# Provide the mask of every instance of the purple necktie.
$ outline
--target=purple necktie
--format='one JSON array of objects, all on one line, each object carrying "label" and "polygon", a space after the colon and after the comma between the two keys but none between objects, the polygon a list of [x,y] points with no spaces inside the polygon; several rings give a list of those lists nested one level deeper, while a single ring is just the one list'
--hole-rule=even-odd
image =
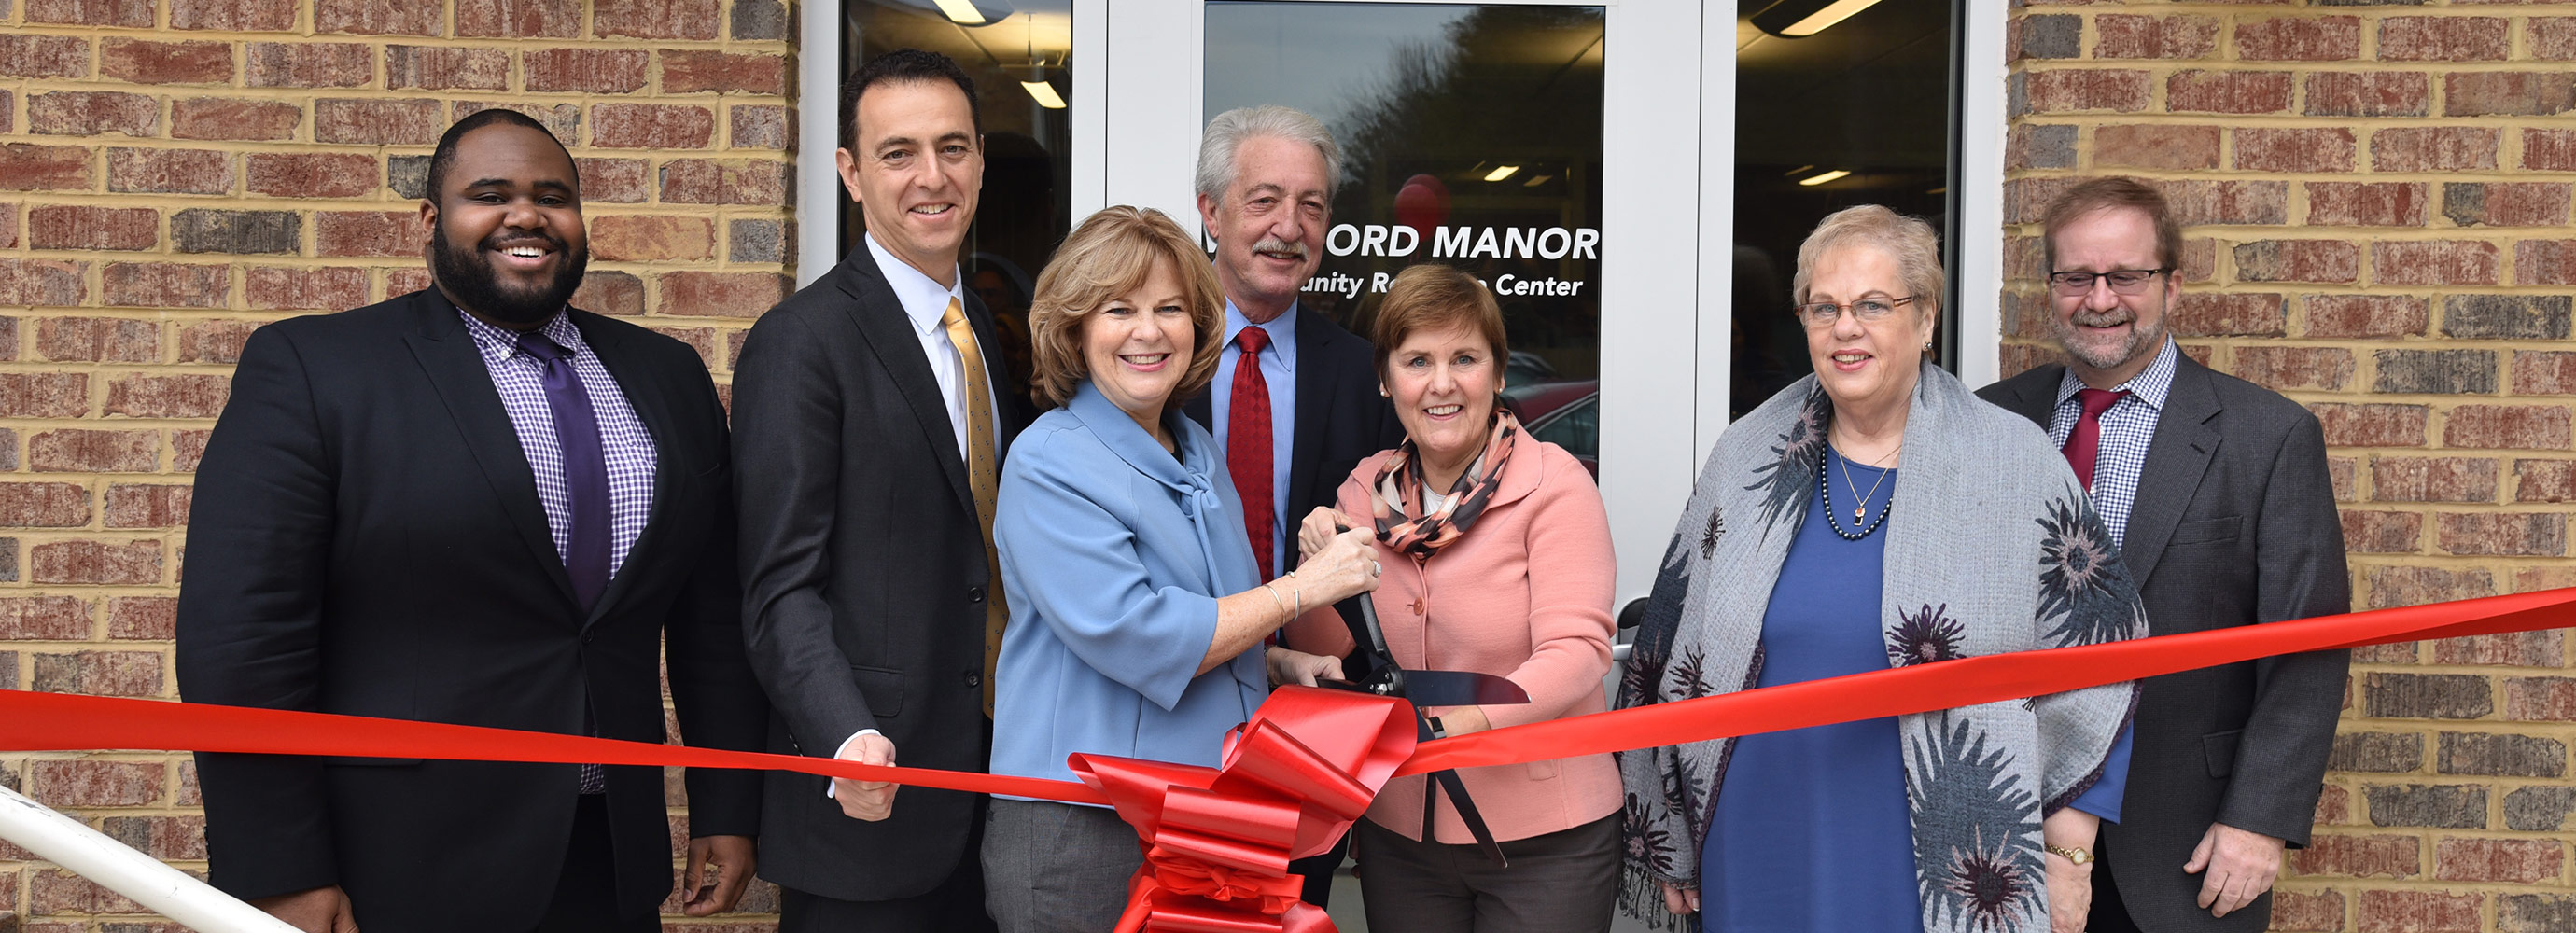
[{"label": "purple necktie", "polygon": [[590,610],[604,590],[610,576],[611,522],[610,494],[599,429],[590,398],[573,367],[571,353],[540,334],[524,331],[517,339],[517,347],[542,363],[542,380],[555,427],[569,504],[570,524],[565,537],[565,568],[583,610]]}]

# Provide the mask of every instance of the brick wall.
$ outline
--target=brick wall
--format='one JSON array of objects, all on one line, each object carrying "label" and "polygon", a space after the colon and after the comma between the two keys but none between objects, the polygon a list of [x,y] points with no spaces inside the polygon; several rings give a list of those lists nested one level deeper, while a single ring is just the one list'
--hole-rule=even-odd
[{"label": "brick wall", "polygon": [[[790,7],[775,0],[0,0],[0,688],[173,698],[170,639],[192,472],[245,336],[263,321],[359,306],[426,285],[415,206],[431,144],[452,119],[504,100],[546,122],[582,161],[594,263],[579,305],[647,325],[693,344],[724,382],[745,326],[785,293],[790,242]],[[201,871],[204,847],[191,769],[182,756],[110,754],[0,756],[0,781],[149,853]],[[0,843],[0,931],[143,930],[136,906]],[[747,899],[746,909],[774,910],[774,890]],[[729,918],[705,929],[748,930],[745,918]]]},{"label": "brick wall", "polygon": [[[2036,220],[2050,197],[2075,176],[2121,172],[2160,181],[2185,223],[2185,292],[2170,321],[2193,357],[2306,403],[2324,422],[2359,609],[2576,585],[2566,534],[2576,472],[2570,426],[2576,347],[2569,339],[2576,246],[2568,225],[2576,162],[2576,4],[2407,0],[2225,3],[2110,2],[2062,5],[2034,0],[2012,11],[2004,371],[2017,372],[2050,357]],[[2295,855],[2273,927],[2305,931],[2576,931],[2568,858],[2576,791],[2568,772],[2576,699],[2564,632],[2391,646],[2358,653],[2313,849]]]}]

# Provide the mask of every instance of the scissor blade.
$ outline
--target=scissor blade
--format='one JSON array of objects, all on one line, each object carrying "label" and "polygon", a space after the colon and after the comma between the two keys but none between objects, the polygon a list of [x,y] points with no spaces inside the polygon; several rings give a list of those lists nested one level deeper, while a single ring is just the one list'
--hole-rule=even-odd
[{"label": "scissor blade", "polygon": [[1505,677],[1476,672],[1408,669],[1403,672],[1405,698],[1422,707],[1444,706],[1525,704],[1530,702],[1527,691]]}]

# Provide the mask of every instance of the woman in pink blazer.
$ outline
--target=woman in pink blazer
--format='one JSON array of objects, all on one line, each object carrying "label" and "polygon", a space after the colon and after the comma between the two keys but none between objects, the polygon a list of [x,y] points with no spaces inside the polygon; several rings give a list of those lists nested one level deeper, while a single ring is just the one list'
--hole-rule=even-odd
[{"label": "woman in pink blazer", "polygon": [[[1528,692],[1531,703],[1428,709],[1447,736],[1604,710],[1611,657],[1614,562],[1604,506],[1588,471],[1563,448],[1529,437],[1499,401],[1507,347],[1500,311],[1484,285],[1457,268],[1425,263],[1399,273],[1382,303],[1373,333],[1381,382],[1408,434],[1404,446],[1364,460],[1339,490],[1339,512],[1318,509],[1300,526],[1300,548],[1320,548],[1338,525],[1375,529],[1384,572],[1373,598],[1393,660],[1407,668],[1473,671],[1505,676]],[[1368,923],[1372,929],[1416,931],[1607,931],[1618,886],[1620,778],[1611,756],[1603,754],[1526,764],[1463,769],[1462,781],[1510,862],[1506,868],[1481,855],[1445,793],[1434,802],[1433,839],[1422,839],[1425,777],[1396,778],[1352,831]],[[1348,654],[1352,638],[1337,614],[1319,609],[1291,624],[1291,642],[1329,654]]]}]

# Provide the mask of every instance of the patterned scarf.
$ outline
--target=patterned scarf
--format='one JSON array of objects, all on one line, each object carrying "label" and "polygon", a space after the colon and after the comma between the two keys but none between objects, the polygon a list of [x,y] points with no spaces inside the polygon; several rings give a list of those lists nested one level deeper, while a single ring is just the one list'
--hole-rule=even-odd
[{"label": "patterned scarf", "polygon": [[[1892,664],[1909,664],[2142,637],[2146,629],[2137,589],[2066,461],[2031,422],[1978,399],[1947,371],[1926,366],[1909,407],[1896,497],[1907,504],[1886,518],[1883,593],[1877,621]],[[2048,928],[2040,822],[2097,781],[2113,739],[2134,708],[2135,685],[2122,683],[2057,694],[1898,717],[1923,931],[1927,933],[2040,933]],[[1806,514],[1832,418],[1831,403],[1810,375],[1727,428],[1709,458],[1659,569],[1617,702],[1625,708],[1751,689],[1762,674],[1762,622],[1787,552]],[[1655,882],[1698,887],[1700,854],[1735,745],[1731,739],[1621,753],[1626,798],[1624,904],[1656,926],[1669,925]]]},{"label": "patterned scarf", "polygon": [[1421,561],[1461,538],[1480,516],[1494,492],[1521,431],[1517,419],[1500,404],[1495,405],[1488,438],[1476,460],[1454,482],[1443,503],[1434,509],[1423,506],[1427,484],[1416,442],[1408,437],[1370,485],[1373,514],[1378,542]]}]

